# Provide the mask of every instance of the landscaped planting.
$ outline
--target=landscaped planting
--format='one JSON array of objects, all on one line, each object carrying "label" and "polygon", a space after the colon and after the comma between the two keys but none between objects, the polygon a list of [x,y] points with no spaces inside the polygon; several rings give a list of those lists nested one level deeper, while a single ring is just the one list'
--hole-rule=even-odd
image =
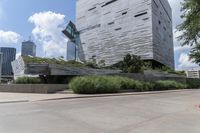
[{"label": "landscaped planting", "polygon": [[40,84],[43,82],[39,79],[41,78],[35,77],[20,77],[16,79],[15,82],[17,84]]},{"label": "landscaped planting", "polygon": [[200,79],[189,79],[188,77],[187,82],[188,88],[192,88],[195,89],[200,88]]},{"label": "landscaped planting", "polygon": [[157,90],[164,90],[179,89],[183,89],[187,88],[187,85],[180,83],[179,83],[175,81],[165,80],[167,81],[160,81],[162,80],[155,82],[154,85],[154,89]]},{"label": "landscaped planting", "polygon": [[90,94],[107,93],[117,93],[120,89],[120,82],[118,82],[117,78],[113,77],[109,77],[101,76],[103,77],[93,76],[89,76],[85,77],[77,77],[72,80],[69,84],[69,88],[73,90],[75,93],[82,94]]},{"label": "landscaped planting", "polygon": [[120,91],[118,90],[127,90],[138,91],[142,92],[143,91],[150,91],[165,90],[178,89],[182,89],[186,88],[186,85],[179,83],[175,81],[165,81],[149,82],[145,82],[134,80],[129,78],[114,76],[86,76],[84,77],[77,77],[72,80],[69,84],[69,88],[73,90],[75,93],[82,94],[92,94],[111,93],[116,93]]}]

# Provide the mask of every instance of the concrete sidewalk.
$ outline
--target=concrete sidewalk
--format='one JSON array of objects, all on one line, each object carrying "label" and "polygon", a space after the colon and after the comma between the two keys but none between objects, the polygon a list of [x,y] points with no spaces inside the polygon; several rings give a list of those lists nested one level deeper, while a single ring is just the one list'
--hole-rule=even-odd
[{"label": "concrete sidewalk", "polygon": [[25,102],[44,101],[53,100],[69,99],[84,98],[102,97],[120,96],[135,95],[145,95],[150,94],[167,93],[171,93],[187,91],[191,91],[191,89],[186,89],[184,90],[175,90],[163,91],[145,92],[137,92],[121,93],[109,94],[105,94],[87,95],[82,95],[70,93],[47,94],[40,94],[22,93],[0,93],[0,104],[4,103],[8,103]]},{"label": "concrete sidewalk", "polygon": [[23,93],[0,93],[0,103],[7,103],[22,102],[27,102],[38,101],[50,99],[54,99],[68,97],[75,97],[78,95],[74,94],[39,94]]}]

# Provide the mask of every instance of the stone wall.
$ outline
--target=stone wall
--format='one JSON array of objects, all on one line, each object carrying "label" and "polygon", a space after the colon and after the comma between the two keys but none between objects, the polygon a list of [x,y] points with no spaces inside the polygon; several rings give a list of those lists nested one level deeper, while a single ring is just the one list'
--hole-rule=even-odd
[{"label": "stone wall", "polygon": [[4,84],[0,85],[0,92],[5,92],[20,93],[39,93],[43,94],[50,93],[54,93],[58,91],[61,91],[67,89],[67,85],[65,84],[14,84],[6,85],[8,84],[2,85]]}]

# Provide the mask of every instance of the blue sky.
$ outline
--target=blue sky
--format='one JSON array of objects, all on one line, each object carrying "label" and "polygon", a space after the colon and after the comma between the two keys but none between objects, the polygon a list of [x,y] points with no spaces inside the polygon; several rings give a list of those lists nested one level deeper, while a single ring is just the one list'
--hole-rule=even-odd
[{"label": "blue sky", "polygon": [[35,14],[36,13],[52,11],[52,12],[60,14],[65,15],[64,22],[66,23],[70,20],[75,21],[75,0],[25,0],[0,0],[0,30],[3,30],[4,32],[11,31],[19,34],[20,35],[20,39],[17,43],[17,44],[10,42],[12,43],[7,43],[5,44],[0,42],[0,46],[4,46],[13,47],[17,48],[17,52],[19,53],[21,48],[21,41],[29,39],[30,34],[35,42],[36,42],[37,46],[37,55],[39,56],[43,56],[44,52],[42,49],[41,51],[42,47],[41,42],[34,38],[32,32],[35,26],[33,23],[29,22],[29,17]]},{"label": "blue sky", "polygon": [[[0,28],[4,30],[14,30],[24,35],[29,34],[30,34],[32,29],[32,25],[29,23],[28,22],[28,18],[35,13],[47,11],[52,11],[58,13],[64,14],[66,16],[66,20],[75,20],[75,0],[29,0],[0,0],[0,5],[3,9],[4,14],[3,17],[0,22]],[[24,27],[23,29],[22,31],[22,27]]]},{"label": "blue sky", "polygon": [[[34,41],[37,45],[37,55],[40,56],[50,56],[50,57],[63,55],[64,57],[66,50],[66,45],[67,40],[60,31],[64,28],[63,26],[70,20],[75,21],[75,0],[0,0],[0,46],[9,47],[13,47],[17,48],[17,53],[20,54],[21,47],[21,43],[23,40],[27,40],[30,35],[31,35]],[[196,65],[190,62],[192,61],[188,61],[188,55],[189,47],[182,47],[178,46],[182,43],[174,39],[175,51],[176,69],[188,69]],[[169,0],[173,10],[174,30],[175,32],[175,27],[182,22],[180,15],[181,15],[180,8],[180,2],[183,0]],[[176,31],[174,34],[175,37],[181,33]]]}]

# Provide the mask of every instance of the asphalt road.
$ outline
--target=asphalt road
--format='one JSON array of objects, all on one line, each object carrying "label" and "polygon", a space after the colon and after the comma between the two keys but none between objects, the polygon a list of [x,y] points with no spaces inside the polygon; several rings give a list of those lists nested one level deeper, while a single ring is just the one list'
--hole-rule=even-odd
[{"label": "asphalt road", "polygon": [[106,97],[98,98],[78,99],[64,100],[41,102],[35,102],[4,104],[0,104],[0,133],[200,133],[200,90],[160,94],[153,94],[133,96]]}]

